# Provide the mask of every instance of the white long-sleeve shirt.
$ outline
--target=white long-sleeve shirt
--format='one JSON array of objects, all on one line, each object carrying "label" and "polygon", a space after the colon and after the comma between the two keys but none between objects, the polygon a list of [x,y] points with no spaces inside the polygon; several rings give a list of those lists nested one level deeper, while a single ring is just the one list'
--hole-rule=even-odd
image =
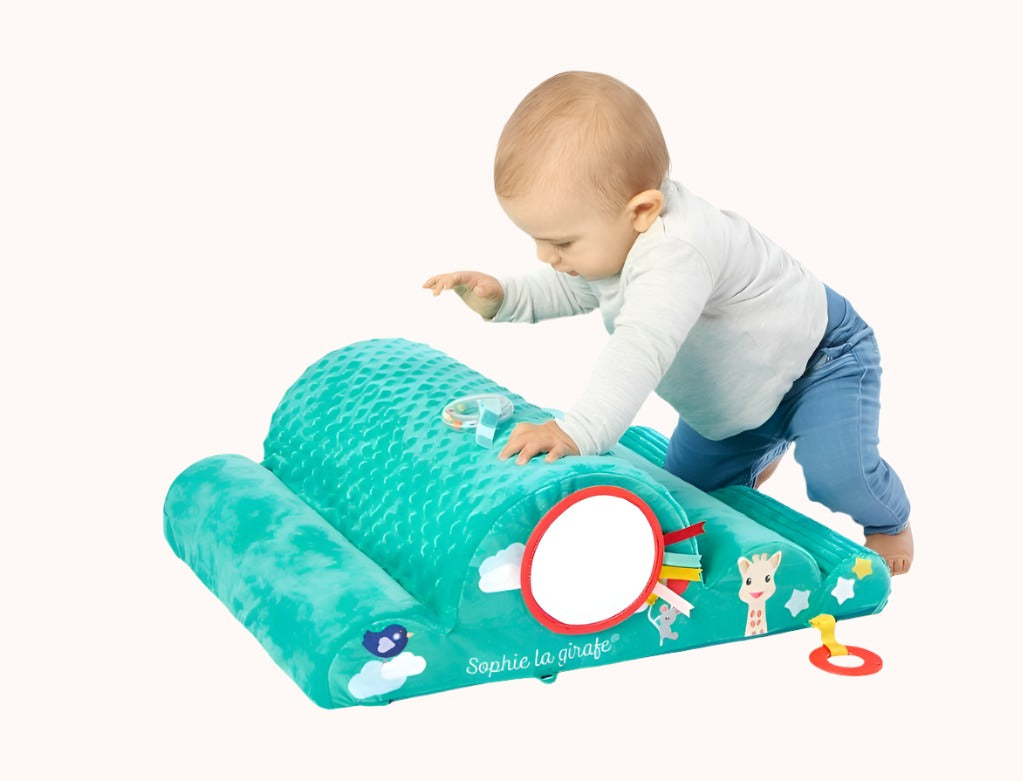
[{"label": "white long-sleeve shirt", "polygon": [[606,452],[619,440],[652,390],[670,404],[688,424],[708,439],[719,440],[760,425],[770,417],[794,381],[801,376],[827,325],[825,286],[794,259],[738,215],[718,209],[669,179],[662,185],[665,207],[650,228],[637,238],[619,275],[592,281],[558,272],[546,264],[531,274],[501,280],[505,297],[494,321],[533,322],[600,309],[609,337],[584,393],[559,423],[584,455]]}]

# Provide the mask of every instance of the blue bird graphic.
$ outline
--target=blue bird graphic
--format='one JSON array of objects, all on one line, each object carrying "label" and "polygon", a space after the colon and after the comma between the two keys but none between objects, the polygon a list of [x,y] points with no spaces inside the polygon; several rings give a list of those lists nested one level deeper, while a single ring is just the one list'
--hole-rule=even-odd
[{"label": "blue bird graphic", "polygon": [[363,645],[371,654],[383,658],[391,658],[402,652],[406,647],[408,640],[413,634],[400,625],[393,624],[388,626],[381,632],[366,631],[364,635]]}]

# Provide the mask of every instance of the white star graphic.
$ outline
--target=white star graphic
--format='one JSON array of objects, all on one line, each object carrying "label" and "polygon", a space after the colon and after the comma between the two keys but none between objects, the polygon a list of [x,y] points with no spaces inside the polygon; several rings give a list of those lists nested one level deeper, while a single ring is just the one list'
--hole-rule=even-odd
[{"label": "white star graphic", "polygon": [[793,617],[797,616],[799,613],[808,608],[810,591],[808,590],[800,590],[794,589],[791,596],[784,606],[788,609]]},{"label": "white star graphic", "polygon": [[838,577],[837,584],[831,593],[841,606],[846,600],[854,597],[854,580]]}]

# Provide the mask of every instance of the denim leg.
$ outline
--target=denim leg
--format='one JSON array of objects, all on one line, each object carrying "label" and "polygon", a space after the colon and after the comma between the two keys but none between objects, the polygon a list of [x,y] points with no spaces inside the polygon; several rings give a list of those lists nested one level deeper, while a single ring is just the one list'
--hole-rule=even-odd
[{"label": "denim leg", "polygon": [[787,449],[789,442],[764,430],[766,426],[718,441],[710,440],[702,436],[680,419],[669,443],[664,469],[706,492],[730,485],[744,485],[752,487],[756,477],[763,468]]},{"label": "denim leg", "polygon": [[866,534],[880,533],[895,534],[907,524],[910,509],[909,502],[899,477],[881,457],[878,450],[878,426],[880,406],[880,357],[872,331],[849,343],[825,350],[825,360],[797,382],[788,398],[790,404],[788,435],[795,443],[795,459],[803,468],[809,498],[820,502],[834,511],[848,514],[863,527]]}]

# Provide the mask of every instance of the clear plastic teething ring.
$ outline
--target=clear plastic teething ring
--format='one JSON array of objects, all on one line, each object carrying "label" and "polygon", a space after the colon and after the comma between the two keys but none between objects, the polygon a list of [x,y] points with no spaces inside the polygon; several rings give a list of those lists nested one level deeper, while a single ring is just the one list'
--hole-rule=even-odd
[{"label": "clear plastic teething ring", "polygon": [[499,422],[503,422],[512,416],[515,407],[508,398],[500,394],[477,394],[456,399],[446,405],[441,414],[443,422],[454,429],[465,430],[476,428],[479,423],[480,411],[479,402],[486,399],[495,399],[500,405]]}]

